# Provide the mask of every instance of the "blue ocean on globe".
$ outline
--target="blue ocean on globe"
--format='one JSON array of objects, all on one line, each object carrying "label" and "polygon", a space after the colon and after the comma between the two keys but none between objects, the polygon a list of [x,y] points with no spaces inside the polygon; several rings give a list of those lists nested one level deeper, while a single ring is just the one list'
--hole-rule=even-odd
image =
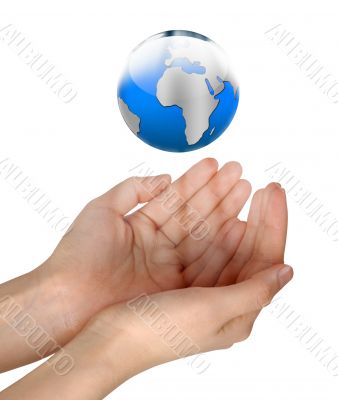
[{"label": "blue ocean on globe", "polygon": [[199,34],[187,31],[169,31],[154,36],[141,43],[132,53],[118,85],[118,100],[121,113],[127,125],[137,137],[149,145],[162,150],[176,152],[184,152],[194,150],[205,146],[217,139],[226,129],[232,121],[237,109],[239,98],[239,88],[228,64],[226,56],[218,46],[207,38]]}]

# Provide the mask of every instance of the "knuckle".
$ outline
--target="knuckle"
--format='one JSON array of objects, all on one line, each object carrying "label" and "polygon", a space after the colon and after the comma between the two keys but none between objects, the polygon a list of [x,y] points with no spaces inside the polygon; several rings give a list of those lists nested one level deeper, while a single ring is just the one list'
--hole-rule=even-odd
[{"label": "knuckle", "polygon": [[97,197],[91,200],[85,205],[84,210],[88,210],[94,208],[98,205],[100,201],[100,197]]},{"label": "knuckle", "polygon": [[141,178],[137,176],[130,176],[132,177],[127,178],[125,182],[128,184],[133,186],[142,183],[142,178]]},{"label": "knuckle", "polygon": [[238,340],[238,342],[240,342],[244,341],[248,339],[250,335],[250,333],[248,333],[245,331],[243,331],[239,337]]},{"label": "knuckle", "polygon": [[261,309],[267,305],[271,302],[271,293],[270,289],[268,285],[262,283],[258,293],[259,293],[256,298],[256,303],[257,309]]},{"label": "knuckle", "polygon": [[250,336],[252,331],[253,325],[254,324],[246,323],[242,328],[238,338],[238,342],[244,341],[248,339]]},{"label": "knuckle", "polygon": [[253,323],[248,322],[245,328],[245,333],[246,339],[251,335],[253,328]]},{"label": "knuckle", "polygon": [[244,341],[248,339],[251,333],[251,328],[250,330],[248,326],[244,326],[246,327],[243,327],[240,337],[240,341]]},{"label": "knuckle", "polygon": [[233,345],[233,343],[228,344],[230,343],[226,343],[222,345],[221,348],[225,350],[230,349]]}]

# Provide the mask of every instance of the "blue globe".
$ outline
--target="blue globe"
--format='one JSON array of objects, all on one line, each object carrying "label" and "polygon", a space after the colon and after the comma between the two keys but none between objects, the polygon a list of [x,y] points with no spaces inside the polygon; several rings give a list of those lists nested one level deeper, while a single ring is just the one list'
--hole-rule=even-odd
[{"label": "blue globe", "polygon": [[152,36],[136,47],[130,55],[127,64],[119,82],[117,95],[119,107],[124,120],[132,132],[140,139],[151,146],[162,150],[176,152],[184,152],[194,150],[205,146],[212,142],[220,136],[230,124],[236,112],[239,99],[239,87],[224,53],[214,42],[202,35],[188,31],[175,30],[165,32]]}]

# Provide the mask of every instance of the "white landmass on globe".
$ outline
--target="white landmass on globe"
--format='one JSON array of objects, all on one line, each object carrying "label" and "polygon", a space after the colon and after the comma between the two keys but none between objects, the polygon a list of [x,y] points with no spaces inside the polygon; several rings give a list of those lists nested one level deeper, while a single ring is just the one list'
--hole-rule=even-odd
[{"label": "white landmass on globe", "polygon": [[157,98],[163,106],[171,106],[176,105],[182,108],[183,114],[186,124],[185,135],[189,145],[197,143],[209,126],[209,118],[219,102],[210,95],[208,88],[205,81],[205,75],[193,73],[189,74],[183,71],[181,67],[173,67],[167,69],[159,80],[157,86]]},{"label": "white landmass on globe", "polygon": [[[224,82],[230,82],[236,94],[238,85],[222,55],[216,58],[210,50],[210,42],[198,40],[192,38],[186,39],[180,45],[177,41],[168,47],[171,56],[165,60],[166,69],[157,84],[156,96],[163,106],[171,106],[176,105],[182,108],[183,114],[186,124],[185,133],[188,145],[192,145],[198,142],[201,138],[203,134],[209,127],[209,117],[218,105],[219,100],[213,97],[217,95],[224,89]],[[192,64],[196,63],[205,68],[205,73],[186,73],[181,66],[176,66],[174,61],[178,59],[185,59]],[[207,83],[209,83],[213,93],[210,93]]]},{"label": "white landmass on globe", "polygon": [[[214,44],[215,47],[211,50],[210,42],[191,38],[185,38],[184,42],[180,45],[175,41],[168,47],[171,57],[165,60],[165,65],[169,67],[175,59],[187,58],[192,64],[195,62],[199,62],[201,66],[205,67],[206,71],[203,77],[208,79],[214,91],[214,95],[218,94],[224,89],[224,85],[219,81],[218,77],[223,81],[229,81],[234,90],[235,94],[238,89],[238,84],[231,71],[230,67],[222,50],[218,46]],[[215,58],[215,51],[219,55]]]},{"label": "white landmass on globe", "polygon": [[140,127],[139,129],[140,123],[140,118],[130,110],[127,104],[120,98],[118,98],[118,103],[122,116],[129,128],[133,133],[137,135],[139,133]]}]

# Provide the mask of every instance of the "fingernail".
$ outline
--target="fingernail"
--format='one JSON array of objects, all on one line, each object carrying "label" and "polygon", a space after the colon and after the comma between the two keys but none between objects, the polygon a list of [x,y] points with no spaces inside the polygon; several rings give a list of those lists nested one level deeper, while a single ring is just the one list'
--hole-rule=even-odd
[{"label": "fingernail", "polygon": [[280,288],[282,288],[292,279],[293,275],[293,270],[291,266],[287,265],[284,266],[284,267],[280,269],[278,273],[278,277],[280,285]]},{"label": "fingernail", "polygon": [[281,184],[278,182],[274,182],[274,184],[278,186],[280,188],[281,188]]}]

